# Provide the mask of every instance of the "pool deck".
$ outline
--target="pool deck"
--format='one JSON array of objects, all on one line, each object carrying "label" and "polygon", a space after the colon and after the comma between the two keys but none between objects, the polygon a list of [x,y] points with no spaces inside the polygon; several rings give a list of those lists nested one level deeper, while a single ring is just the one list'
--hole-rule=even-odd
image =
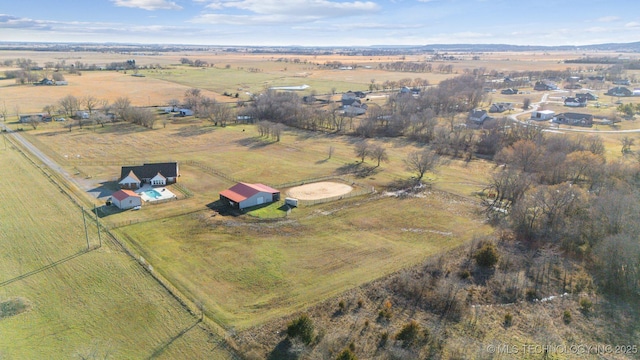
[{"label": "pool deck", "polygon": [[[150,185],[146,184],[134,192],[138,193],[145,202],[150,202],[164,200],[174,198],[177,196],[167,189],[163,187],[153,187]],[[152,198],[145,194],[145,192],[150,190],[154,190],[160,194],[161,196],[157,198]]]}]

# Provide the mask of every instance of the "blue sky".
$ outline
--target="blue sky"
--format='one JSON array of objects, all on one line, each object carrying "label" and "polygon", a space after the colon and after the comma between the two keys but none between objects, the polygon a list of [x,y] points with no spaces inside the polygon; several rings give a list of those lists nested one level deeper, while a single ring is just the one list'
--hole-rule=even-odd
[{"label": "blue sky", "polygon": [[551,0],[522,1],[518,0],[54,0],[3,0],[0,6],[0,41],[91,42],[151,43],[156,44],[347,46],[449,44],[454,43],[493,43],[523,45],[581,45],[612,42],[640,42],[640,0],[582,0],[570,2]]}]

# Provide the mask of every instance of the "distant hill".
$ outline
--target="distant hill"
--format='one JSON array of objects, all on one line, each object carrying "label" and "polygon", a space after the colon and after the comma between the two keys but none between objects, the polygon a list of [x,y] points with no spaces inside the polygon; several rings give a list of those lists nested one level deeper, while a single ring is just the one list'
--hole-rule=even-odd
[{"label": "distant hill", "polygon": [[625,52],[640,52],[640,41],[628,43],[609,43],[576,46],[572,45],[550,46],[528,45],[490,44],[439,44],[417,45],[387,45],[316,47],[291,45],[292,46],[245,46],[199,45],[165,44],[108,43],[55,43],[9,42],[0,42],[0,50],[25,50],[48,51],[111,51],[116,50],[129,52],[142,51],[164,51],[205,50],[216,49],[227,51],[281,53],[291,52],[296,53],[370,53],[374,52],[397,53],[429,52],[442,51],[479,52],[564,51],[602,51]]}]

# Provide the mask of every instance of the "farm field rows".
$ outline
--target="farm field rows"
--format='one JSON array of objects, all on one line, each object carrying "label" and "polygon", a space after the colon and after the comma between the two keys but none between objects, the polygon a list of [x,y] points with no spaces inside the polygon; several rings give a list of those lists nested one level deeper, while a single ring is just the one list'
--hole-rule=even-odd
[{"label": "farm field rows", "polygon": [[88,240],[93,250],[88,251],[81,211],[75,204],[17,151],[9,147],[0,155],[0,168],[11,169],[11,176],[0,177],[0,246],[3,250],[0,259],[0,302],[16,301],[25,305],[24,312],[0,317],[0,357],[11,359],[73,358],[90,356],[122,358],[229,358],[230,354],[216,346],[216,338],[211,337],[198,323],[198,319],[190,314],[135,261],[101,234],[102,247],[95,249],[99,243],[96,226],[91,217],[86,217]]}]

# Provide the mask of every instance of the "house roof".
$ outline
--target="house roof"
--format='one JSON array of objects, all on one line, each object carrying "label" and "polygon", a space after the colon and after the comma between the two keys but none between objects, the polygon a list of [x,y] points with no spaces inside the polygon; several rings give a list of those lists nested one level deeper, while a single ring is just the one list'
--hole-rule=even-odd
[{"label": "house roof", "polygon": [[112,198],[114,198],[118,200],[119,201],[121,201],[129,197],[140,197],[139,195],[134,192],[130,190],[120,190],[112,194]]},{"label": "house roof", "polygon": [[567,119],[592,119],[594,115],[581,113],[566,112],[568,113],[563,113],[558,115],[558,117],[563,117]]},{"label": "house roof", "polygon": [[260,192],[275,193],[279,193],[280,191],[263,184],[255,184],[243,183],[241,182],[228,189],[221,192],[220,191],[220,195],[225,197],[233,201],[238,203],[247,199],[255,195]]},{"label": "house roof", "polygon": [[123,180],[127,177],[129,177],[134,180],[138,182],[141,182],[139,178],[135,175],[135,173],[131,170],[128,175],[122,178]]},{"label": "house roof", "polygon": [[132,171],[138,179],[150,179],[160,173],[165,177],[169,178],[173,177],[174,178],[178,176],[178,167],[177,162],[169,162],[165,163],[154,163],[146,164],[139,166],[128,166],[122,167],[121,172],[121,179],[125,178]]}]

